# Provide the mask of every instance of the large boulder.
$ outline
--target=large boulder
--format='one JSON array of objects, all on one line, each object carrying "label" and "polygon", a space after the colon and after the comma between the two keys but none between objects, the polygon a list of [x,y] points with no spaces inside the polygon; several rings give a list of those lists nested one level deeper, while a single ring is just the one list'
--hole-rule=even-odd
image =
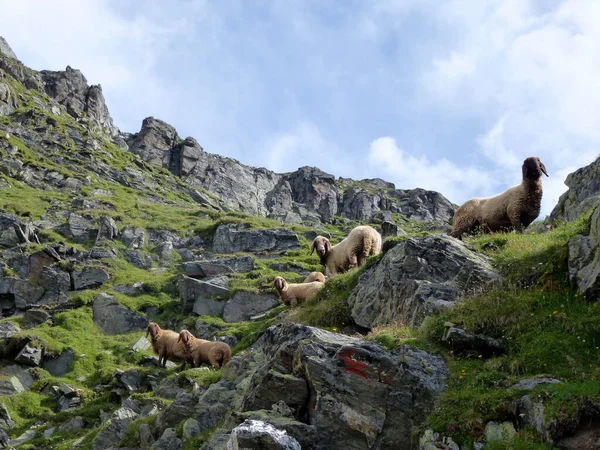
[{"label": "large boulder", "polygon": [[110,335],[126,333],[137,330],[144,330],[150,321],[144,316],[128,309],[122,306],[111,296],[102,292],[95,299],[92,306],[93,310],[93,319],[95,324],[106,334]]},{"label": "large boulder", "polygon": [[582,213],[588,211],[600,204],[600,157],[586,167],[581,168],[567,176],[565,183],[569,188],[560,198],[557,205],[550,214],[550,219],[555,220],[560,219],[570,221],[574,220]]},{"label": "large boulder", "polygon": [[225,303],[214,299],[216,297],[225,297],[229,296],[229,291],[227,287],[228,282],[221,278],[205,280],[199,280],[184,275],[177,285],[183,310],[187,312],[194,310],[199,315],[210,315],[221,316]]},{"label": "large boulder", "polygon": [[247,420],[232,430],[231,436],[228,447],[252,450],[302,450],[299,442],[284,431],[277,429],[270,424],[256,420]]},{"label": "large boulder", "polygon": [[99,287],[110,279],[110,275],[105,268],[95,266],[84,266],[78,269],[72,271],[73,286],[75,290],[93,289]]},{"label": "large boulder", "polygon": [[280,300],[274,294],[259,294],[243,291],[237,291],[234,295],[224,306],[223,315],[224,322],[238,322],[248,320],[255,316],[266,312],[281,304]]},{"label": "large boulder", "polygon": [[349,295],[348,301],[353,318],[358,325],[369,328],[379,325],[390,324],[396,321],[414,326],[419,324],[425,316],[436,313],[451,305],[462,297],[475,292],[487,284],[500,279],[500,275],[485,257],[468,249],[462,242],[445,235],[431,235],[424,237],[409,238],[389,250],[378,264],[363,271],[359,278],[358,284]]},{"label": "large boulder", "polygon": [[600,207],[597,207],[591,218],[589,236],[578,235],[572,238],[568,244],[568,267],[570,280],[580,293],[590,300],[594,300],[600,298],[600,265],[598,262],[600,258]]},{"label": "large boulder", "polygon": [[[261,393],[269,392],[269,401],[292,400],[294,418],[315,427],[314,447],[320,448],[352,450],[393,448],[399,450],[412,449],[412,435],[414,428],[422,423],[433,408],[437,395],[443,390],[447,369],[442,358],[405,346],[390,352],[375,343],[289,322],[270,327],[247,353],[234,358],[225,368],[221,381],[213,385],[200,397],[194,418],[204,427],[217,426],[230,410],[242,412],[265,406],[260,403]],[[281,418],[281,411],[265,411],[263,422],[269,423],[269,414]]]},{"label": "large boulder", "polygon": [[91,445],[91,450],[102,450],[114,447],[123,437],[129,424],[136,419],[140,415],[129,408],[123,407],[114,412],[107,424],[93,439]]},{"label": "large boulder", "polygon": [[213,239],[213,251],[219,253],[256,252],[282,252],[300,248],[299,238],[292,230],[284,228],[266,229],[249,229],[248,224],[242,223],[240,224],[223,224],[218,226]]},{"label": "large boulder", "polygon": [[28,280],[23,280],[11,277],[0,278],[0,305],[2,309],[9,311],[13,308],[24,310],[29,308],[38,304],[45,292],[44,288]]}]

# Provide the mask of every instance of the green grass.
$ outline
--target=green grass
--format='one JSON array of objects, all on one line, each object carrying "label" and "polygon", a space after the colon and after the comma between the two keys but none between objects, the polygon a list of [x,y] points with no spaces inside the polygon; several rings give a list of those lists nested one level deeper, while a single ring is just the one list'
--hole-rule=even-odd
[{"label": "green grass", "polygon": [[[591,303],[570,289],[567,274],[567,241],[576,234],[588,234],[589,214],[572,223],[561,224],[542,234],[496,234],[475,236],[472,240],[476,248],[488,255],[506,276],[503,284],[461,302],[440,316],[427,318],[417,333],[417,338],[427,342],[447,359],[450,371],[446,389],[429,418],[429,423],[435,430],[453,437],[458,443],[468,443],[482,438],[483,429],[488,421],[515,421],[516,402],[525,392],[509,388],[520,379],[540,375],[560,378],[563,384],[539,386],[530,394],[543,401],[545,408],[544,422],[557,437],[566,423],[573,427],[584,414],[600,410],[600,303]],[[502,339],[507,353],[486,360],[477,355],[460,355],[440,342],[445,322],[451,322],[472,333],[479,333]],[[541,443],[537,434],[521,430],[512,448],[527,449],[548,448]],[[382,332],[374,337],[389,345],[395,344],[394,333]]]}]

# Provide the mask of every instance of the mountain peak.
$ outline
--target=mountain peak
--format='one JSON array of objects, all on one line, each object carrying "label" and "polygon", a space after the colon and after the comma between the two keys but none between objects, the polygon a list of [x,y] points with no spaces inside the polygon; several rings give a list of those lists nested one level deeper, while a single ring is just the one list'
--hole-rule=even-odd
[{"label": "mountain peak", "polygon": [[16,55],[4,37],[0,36],[0,53],[2,53],[9,57],[14,59],[18,59]]}]

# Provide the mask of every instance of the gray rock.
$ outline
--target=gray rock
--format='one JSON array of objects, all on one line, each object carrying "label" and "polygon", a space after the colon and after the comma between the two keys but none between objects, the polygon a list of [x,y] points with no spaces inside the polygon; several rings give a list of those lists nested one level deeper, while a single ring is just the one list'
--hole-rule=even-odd
[{"label": "gray rock", "polygon": [[224,258],[201,260],[189,262],[185,264],[185,275],[195,278],[207,278],[238,272],[247,272],[255,269],[254,260],[251,256],[239,256],[241,257]]},{"label": "gray rock", "polygon": [[155,441],[154,437],[150,428],[148,424],[144,423],[140,425],[139,432],[140,450],[148,450],[151,448]]},{"label": "gray rock", "polygon": [[121,240],[128,248],[133,249],[140,249],[144,247],[146,234],[144,229],[139,228],[135,228],[130,226],[126,226],[123,230]]},{"label": "gray rock", "polygon": [[269,294],[256,294],[251,292],[237,291],[234,295],[225,305],[223,312],[223,318],[225,322],[238,322],[248,320],[252,317],[266,312],[281,304],[280,300],[275,295]]},{"label": "gray rock", "polygon": [[440,449],[447,450],[461,450],[458,444],[455,443],[451,438],[447,437],[442,437],[431,429],[427,428],[421,436],[419,440],[419,450],[436,450]]},{"label": "gray rock", "polygon": [[44,429],[43,435],[44,439],[48,440],[51,439],[52,436],[55,430],[55,427],[51,427],[45,430]]},{"label": "gray rock", "polygon": [[303,407],[309,395],[308,386],[305,379],[299,378],[293,375],[280,373],[275,370],[270,369],[263,373],[258,371],[250,381],[248,392],[244,399],[242,407],[244,411],[249,411],[267,409],[280,400],[284,391],[288,393],[285,399],[285,403],[294,410],[298,410]]},{"label": "gray rock", "polygon": [[50,374],[56,377],[63,377],[67,373],[68,373],[74,360],[74,352],[70,349],[66,349],[57,357],[53,359],[45,359],[43,363],[43,368],[47,370]]},{"label": "gray rock", "polygon": [[1,53],[7,56],[16,60],[18,59],[16,55],[6,40],[1,35],[0,38],[0,53]]},{"label": "gray rock", "polygon": [[97,229],[93,228],[93,223],[89,220],[75,213],[70,213],[66,224],[61,229],[62,233],[68,238],[74,241],[83,243],[95,239],[97,234]]},{"label": "gray rock", "polygon": [[119,232],[115,220],[108,216],[101,216],[99,222],[99,229],[96,240],[96,245],[102,245],[108,240],[113,240],[118,236]]},{"label": "gray rock", "polygon": [[570,280],[580,293],[591,301],[600,298],[600,265],[598,261],[600,257],[600,207],[597,207],[591,217],[590,230],[588,236],[577,235],[570,240],[568,244],[568,267]]},{"label": "gray rock", "polygon": [[600,204],[600,158],[597,158],[594,162],[568,175],[565,182],[569,189],[565,193],[561,195],[557,205],[550,214],[551,221],[562,220],[572,221],[576,219],[579,215],[594,208]]},{"label": "gray rock", "polygon": [[561,381],[557,379],[548,377],[537,377],[535,378],[529,378],[520,380],[519,382],[512,386],[512,388],[517,389],[531,390],[540,385],[545,384],[552,384],[561,383]]},{"label": "gray rock", "polygon": [[[292,323],[283,323],[267,329],[244,357],[236,357],[225,367],[221,381],[213,385],[200,397],[194,418],[204,427],[216,426],[226,417],[229,410],[244,410],[235,398],[242,395],[239,403],[253,409],[262,393],[269,392],[270,400],[288,400],[292,395],[297,397],[296,403],[300,403],[301,392],[307,392],[302,409],[308,413],[308,423],[316,425],[315,447],[337,449],[362,448],[394,448],[399,450],[412,449],[411,439],[413,427],[423,422],[434,406],[435,398],[443,389],[447,370],[442,358],[406,346],[390,352],[371,342]],[[294,379],[286,376],[305,379],[304,387]]]},{"label": "gray rock", "polygon": [[72,271],[73,286],[75,290],[93,289],[99,287],[110,279],[109,273],[103,268],[95,266],[82,266],[84,267]]},{"label": "gray rock", "polygon": [[38,434],[37,430],[29,430],[27,431],[26,431],[17,438],[16,439],[12,439],[8,442],[7,447],[12,448],[17,447],[31,440],[36,438]]},{"label": "gray rock", "polygon": [[556,442],[556,447],[562,450],[597,450],[600,446],[600,420],[596,418],[593,420],[584,420],[575,433],[571,436],[562,438]]},{"label": "gray rock", "polygon": [[118,256],[117,251],[113,248],[94,247],[90,250],[89,255],[90,258],[99,260],[104,259],[113,259]]},{"label": "gray rock", "polygon": [[164,431],[160,439],[155,442],[150,448],[153,450],[180,450],[183,446],[183,442],[177,437],[174,428],[169,428]]},{"label": "gray rock", "polygon": [[384,221],[382,224],[382,239],[384,240],[388,238],[389,237],[393,237],[401,235],[406,235],[406,233],[398,227],[398,225],[390,221]]},{"label": "gray rock", "polygon": [[19,393],[23,392],[33,384],[35,380],[28,369],[25,369],[17,365],[11,365],[0,368],[0,396],[3,395],[7,396],[15,393]]},{"label": "gray rock", "polygon": [[465,295],[475,292],[487,284],[499,280],[500,276],[485,257],[470,250],[462,243],[446,235],[430,235],[425,237],[410,238],[400,243],[386,253],[379,263],[361,273],[358,284],[351,292],[348,301],[354,319],[358,325],[369,328],[377,325],[390,324],[396,321],[414,326],[419,324],[425,316],[437,313],[446,308]]},{"label": "gray rock", "polygon": [[26,223],[14,215],[0,211],[0,247],[10,248],[22,243],[34,242],[39,243],[35,227],[30,223]]},{"label": "gray rock", "polygon": [[143,253],[139,250],[128,249],[124,251],[124,257],[126,261],[127,261],[136,267],[143,269],[148,269],[152,267],[152,261],[150,256]]},{"label": "gray rock", "polygon": [[145,161],[153,165],[161,167],[168,167],[172,147],[177,143],[177,133],[174,127],[162,121],[149,116],[143,121],[141,129],[128,144],[131,152],[140,156]]},{"label": "gray rock", "polygon": [[27,280],[23,280],[16,278],[8,277],[6,278],[0,278],[0,296],[3,297],[3,303],[7,302],[11,304],[2,305],[2,309],[7,309],[16,308],[22,310],[27,309],[38,304],[45,292],[44,288]]},{"label": "gray rock", "polygon": [[0,402],[0,430],[8,430],[14,428],[15,424],[15,423],[12,419],[8,410],[4,404],[4,403]]},{"label": "gray rock", "polygon": [[0,430],[0,446],[3,447],[5,447],[9,445],[10,439],[9,435],[7,434],[5,430],[1,429]]},{"label": "gray rock", "polygon": [[5,83],[0,83],[0,117],[11,114],[17,106],[17,99],[13,96],[9,85]]},{"label": "gray rock", "polygon": [[122,439],[126,431],[129,424],[139,416],[129,408],[120,408],[113,413],[107,426],[101,430],[94,438],[91,445],[92,450],[104,450],[112,447]]},{"label": "gray rock", "polygon": [[87,81],[80,71],[67,66],[65,71],[41,71],[40,73],[43,80],[45,91],[47,95],[56,100],[59,104],[64,105],[68,113],[75,118],[81,118],[85,115],[87,120],[89,118],[94,125],[104,130],[113,136],[118,135],[118,129],[114,126],[103,97],[102,90],[100,85],[92,86],[88,86]]},{"label": "gray rock", "polygon": [[36,279],[39,278],[43,270],[43,269],[56,263],[60,258],[54,249],[50,247],[34,253],[29,256],[28,273],[27,277]]},{"label": "gray rock", "polygon": [[101,292],[95,299],[93,303],[93,319],[95,324],[102,329],[104,333],[110,335],[127,333],[136,330],[145,330],[149,322],[147,318],[142,315],[123,307],[111,296]]},{"label": "gray rock", "polygon": [[142,376],[137,369],[131,369],[127,371],[117,375],[116,377],[119,384],[126,388],[128,392],[132,393],[140,390],[144,381]]},{"label": "gray rock", "polygon": [[528,394],[519,399],[518,404],[519,421],[521,426],[528,426],[535,429],[541,435],[545,442],[550,442],[551,439],[548,425],[544,417],[545,408],[543,402],[539,400],[533,400]]},{"label": "gray rock", "polygon": [[173,255],[173,243],[170,241],[161,243],[156,250],[156,255],[157,255],[160,266],[163,267],[167,266],[171,263]]},{"label": "gray rock", "polygon": [[42,349],[33,347],[28,344],[27,343],[15,358],[15,362],[28,366],[37,367],[41,365],[42,355]]},{"label": "gray rock", "polygon": [[9,338],[13,335],[18,333],[21,331],[19,327],[13,323],[11,322],[3,321],[5,322],[0,322],[0,339],[4,339]]},{"label": "gray rock", "polygon": [[442,341],[446,342],[453,349],[456,354],[465,352],[469,353],[472,352],[487,357],[504,353],[505,350],[501,340],[495,339],[491,337],[480,334],[474,334],[468,333],[452,324],[446,324]]},{"label": "gray rock", "polygon": [[261,229],[257,230],[249,229],[247,224],[223,224],[218,226],[213,239],[213,251],[220,253],[255,252],[282,252],[300,248],[300,243],[297,235],[290,230],[285,228],[269,229]]},{"label": "gray rock", "polygon": [[173,428],[186,419],[193,416],[195,403],[191,396],[181,396],[169,405],[157,416],[156,423],[156,429],[162,432],[169,428]]},{"label": "gray rock", "polygon": [[131,349],[136,352],[141,351],[143,351],[149,349],[151,345],[150,341],[145,337],[142,337],[132,345]]},{"label": "gray rock", "polygon": [[218,284],[211,280],[204,281],[184,276],[178,283],[178,287],[181,303],[184,311],[189,312],[195,309],[199,315],[207,314],[208,315],[221,315],[224,307],[224,302],[217,302],[211,299],[217,297],[225,297],[229,296],[229,290],[220,283]]},{"label": "gray rock", "polygon": [[495,422],[488,422],[485,427],[484,433],[486,437],[486,440],[488,443],[493,442],[499,442],[504,443],[508,445],[513,441],[516,435],[516,431],[513,424],[510,422],[497,423]]},{"label": "gray rock", "polygon": [[216,335],[220,328],[206,323],[201,320],[197,320],[195,324],[194,331],[194,335],[198,338],[207,340],[211,340]]},{"label": "gray rock", "polygon": [[85,426],[85,422],[82,416],[75,416],[59,426],[58,429],[60,431],[66,431],[79,430],[84,428]]},{"label": "gray rock", "polygon": [[25,312],[21,321],[21,325],[23,329],[29,329],[37,326],[51,320],[51,316],[47,311],[31,309]]},{"label": "gray rock", "polygon": [[192,439],[195,436],[201,432],[200,424],[193,418],[189,418],[184,422],[183,427],[183,438],[186,440]]},{"label": "gray rock", "polygon": [[301,447],[297,440],[287,435],[285,431],[279,430],[267,423],[255,420],[247,420],[232,430],[231,439],[227,444],[227,448],[232,450],[237,449],[261,450],[265,449],[272,450],[282,449],[280,450],[301,450]]}]

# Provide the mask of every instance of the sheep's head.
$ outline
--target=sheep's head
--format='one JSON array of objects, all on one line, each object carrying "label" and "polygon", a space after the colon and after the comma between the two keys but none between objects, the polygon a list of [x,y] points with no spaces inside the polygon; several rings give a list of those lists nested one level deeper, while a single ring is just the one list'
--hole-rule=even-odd
[{"label": "sheep's head", "polygon": [[180,341],[184,343],[184,345],[189,345],[191,340],[193,337],[193,335],[187,330],[181,330],[179,335],[178,342],[180,342]]},{"label": "sheep's head", "polygon": [[287,284],[286,280],[279,276],[278,276],[274,279],[274,283],[273,284],[276,290],[280,292],[284,291],[285,287],[286,289]]},{"label": "sheep's head", "polygon": [[527,179],[535,181],[542,177],[542,173],[548,176],[546,169],[544,165],[541,161],[539,157],[529,157],[523,162],[522,169],[523,179]]},{"label": "sheep's head", "polygon": [[327,256],[331,251],[332,247],[330,241],[325,237],[321,236],[317,236],[313,241],[312,247],[311,254],[316,250],[317,253],[321,259]]},{"label": "sheep's head", "polygon": [[154,322],[151,322],[147,327],[146,338],[150,334],[152,341],[155,341],[161,330],[158,324]]}]

